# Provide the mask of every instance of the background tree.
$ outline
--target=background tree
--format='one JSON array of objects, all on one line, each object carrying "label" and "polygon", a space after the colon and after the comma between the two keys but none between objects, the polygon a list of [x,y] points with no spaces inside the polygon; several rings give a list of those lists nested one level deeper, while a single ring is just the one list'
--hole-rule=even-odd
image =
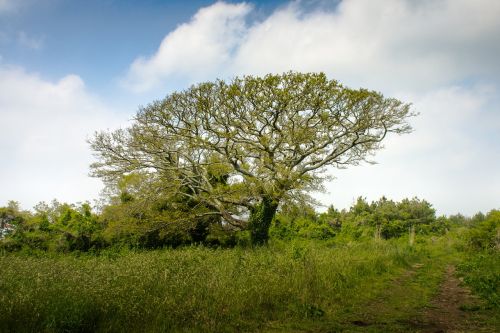
[{"label": "background tree", "polygon": [[8,236],[8,246],[14,249],[23,247],[31,249],[42,250],[53,250],[61,252],[78,251],[87,251],[93,248],[97,248],[101,247],[98,237],[101,227],[98,222],[98,216],[92,210],[89,204],[85,203],[74,205],[63,203],[54,200],[49,204],[42,202],[36,205],[33,213],[29,212],[25,212],[22,221],[16,228],[14,232]]},{"label": "background tree", "polygon": [[327,77],[322,73],[307,73],[289,73],[259,77],[247,76],[227,82],[220,80],[198,84],[184,91],[170,94],[166,98],[139,109],[132,125],[128,128],[115,131],[97,133],[90,143],[99,161],[92,165],[92,174],[109,182],[115,182],[125,175],[139,172],[161,186],[159,193],[187,197],[207,208],[198,214],[219,216],[228,228],[250,229],[253,244],[261,244],[267,241],[271,222],[280,203],[321,185],[327,166],[344,167],[363,161],[381,147],[381,142],[388,133],[406,133],[411,131],[406,119],[412,115],[409,105],[392,98],[384,98],[382,94],[364,89],[350,89]]},{"label": "background tree", "polygon": [[29,213],[21,211],[20,207],[18,202],[14,201],[9,201],[6,207],[0,207],[0,239],[4,238],[7,235],[13,232],[20,226],[25,222],[27,214]]},{"label": "background tree", "polygon": [[208,235],[210,225],[220,221],[217,215],[197,217],[204,207],[190,197],[182,195],[173,196],[169,193],[162,193],[159,185],[150,182],[147,176],[135,173],[122,177],[115,188],[108,187],[109,203],[102,208],[101,220],[105,227],[103,234],[108,242],[114,244],[119,243],[135,247],[154,248],[169,246],[177,246],[189,243],[204,243]]}]

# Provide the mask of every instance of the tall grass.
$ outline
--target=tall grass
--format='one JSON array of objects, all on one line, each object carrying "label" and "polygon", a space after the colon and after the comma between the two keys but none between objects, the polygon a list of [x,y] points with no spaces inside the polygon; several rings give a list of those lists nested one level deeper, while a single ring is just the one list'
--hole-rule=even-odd
[{"label": "tall grass", "polygon": [[78,257],[65,255],[43,256],[7,254],[0,257],[0,331],[24,332],[45,331],[111,332],[134,331],[152,332],[175,331],[211,331],[216,332],[257,330],[267,322],[324,317],[333,318],[340,309],[344,309],[363,297],[383,281],[426,255],[424,250],[395,241],[391,242],[371,242],[330,246],[324,244],[299,242],[279,243],[256,249],[211,249],[199,247],[145,252],[129,252],[117,255],[83,256]]},{"label": "tall grass", "polygon": [[465,283],[467,283],[473,290],[477,294],[487,301],[488,305],[493,307],[500,308],[500,252],[493,252],[491,253],[482,253],[466,258],[469,259],[458,266],[459,273],[463,278]]}]

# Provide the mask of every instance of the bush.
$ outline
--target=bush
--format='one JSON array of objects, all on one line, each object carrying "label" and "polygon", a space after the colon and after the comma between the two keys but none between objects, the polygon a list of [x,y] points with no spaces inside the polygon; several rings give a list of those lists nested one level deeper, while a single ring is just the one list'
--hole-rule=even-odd
[{"label": "bush", "polygon": [[337,233],[335,226],[324,221],[319,220],[314,217],[301,216],[292,218],[292,217],[279,214],[274,220],[270,230],[270,235],[271,237],[283,240],[290,240],[296,238],[324,240],[334,237]]},{"label": "bush", "polygon": [[478,294],[487,301],[490,306],[496,307],[500,307],[500,293],[499,289],[500,283],[500,211],[496,210],[492,210],[486,216],[477,214],[473,219],[472,228],[466,233],[465,242],[466,260],[457,267],[465,282]]},{"label": "bush", "polygon": [[467,236],[467,244],[471,250],[475,250],[496,251],[500,250],[500,211],[494,210],[489,212],[484,220],[476,224],[477,225],[470,230]]},{"label": "bush", "polygon": [[493,253],[482,253],[468,257],[468,259],[458,266],[458,271],[466,283],[479,295],[488,302],[489,305],[495,307],[500,308],[500,254],[498,251]]}]

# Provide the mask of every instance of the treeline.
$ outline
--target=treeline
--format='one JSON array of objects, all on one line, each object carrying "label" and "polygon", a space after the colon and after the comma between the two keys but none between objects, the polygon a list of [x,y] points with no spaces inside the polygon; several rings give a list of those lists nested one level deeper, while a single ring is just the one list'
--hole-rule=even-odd
[{"label": "treeline", "polygon": [[[16,202],[11,202],[5,207],[0,207],[0,248],[7,251],[32,250],[63,252],[82,251],[80,252],[97,251],[108,248],[133,248],[152,249],[193,244],[228,247],[250,244],[248,232],[235,230],[225,225],[222,219],[209,215],[203,216],[190,214],[194,203],[184,200],[173,200],[165,201],[140,199],[127,191],[119,191],[98,213],[87,203],[75,205],[54,201],[50,204],[42,203],[34,207],[33,211],[23,211]],[[434,234],[441,235],[458,225],[475,225],[487,220],[486,216],[480,213],[471,218],[467,218],[461,215],[436,217],[435,211],[429,202],[416,198],[403,200],[398,202],[384,198],[370,203],[360,196],[350,209],[340,211],[330,206],[326,212],[317,213],[311,205],[286,204],[282,206],[274,219],[270,232],[272,238],[287,240],[298,238],[325,240],[337,238],[356,240],[374,238],[384,239]],[[477,242],[484,243],[483,239],[478,235]]]},{"label": "treeline", "polygon": [[359,197],[353,206],[348,210],[339,211],[331,205],[325,213],[317,214],[312,208],[304,207],[295,207],[285,208],[283,212],[276,217],[275,223],[271,231],[276,237],[283,238],[306,237],[304,238],[326,239],[336,235],[356,239],[372,237],[386,239],[394,238],[412,234],[442,234],[449,230],[451,224],[450,219],[444,216],[436,217],[435,210],[429,202],[417,198],[407,199],[397,202],[383,197],[377,201],[369,203],[364,197]]}]

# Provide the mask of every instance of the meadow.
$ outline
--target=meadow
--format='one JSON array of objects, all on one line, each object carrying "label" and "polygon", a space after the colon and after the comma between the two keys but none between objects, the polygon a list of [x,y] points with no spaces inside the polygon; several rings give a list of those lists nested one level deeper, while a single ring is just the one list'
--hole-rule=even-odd
[{"label": "meadow", "polygon": [[133,229],[121,206],[112,223],[107,223],[108,214],[95,214],[86,206],[55,205],[33,213],[18,210],[12,205],[0,211],[5,226],[15,226],[14,231],[4,228],[5,237],[0,240],[0,332],[413,332],[464,331],[497,332],[500,325],[500,211],[496,210],[469,218],[460,215],[436,217],[429,203],[415,199],[396,202],[384,198],[370,204],[361,199],[349,210],[338,211],[331,207],[327,212],[319,214],[309,207],[293,207],[281,210],[273,220],[268,244],[256,246],[249,242],[248,232],[230,233],[218,229],[216,223],[208,229],[176,229],[163,233],[151,233],[149,228]]},{"label": "meadow", "polygon": [[[98,255],[80,254],[16,253],[0,255],[0,331],[5,332],[118,332],[128,331],[151,332],[317,331],[368,331],[367,320],[376,323],[370,330],[377,331],[400,331],[409,327],[418,330],[412,321],[435,294],[442,277],[443,267],[451,262],[457,263],[456,237],[445,236],[438,238],[420,238],[414,246],[409,246],[407,239],[339,243],[310,241],[273,242],[266,247],[256,248],[211,249],[199,246],[151,251],[104,251]],[[384,310],[372,303],[385,297]],[[398,287],[402,295],[387,295],[388,291],[394,292]]]}]

